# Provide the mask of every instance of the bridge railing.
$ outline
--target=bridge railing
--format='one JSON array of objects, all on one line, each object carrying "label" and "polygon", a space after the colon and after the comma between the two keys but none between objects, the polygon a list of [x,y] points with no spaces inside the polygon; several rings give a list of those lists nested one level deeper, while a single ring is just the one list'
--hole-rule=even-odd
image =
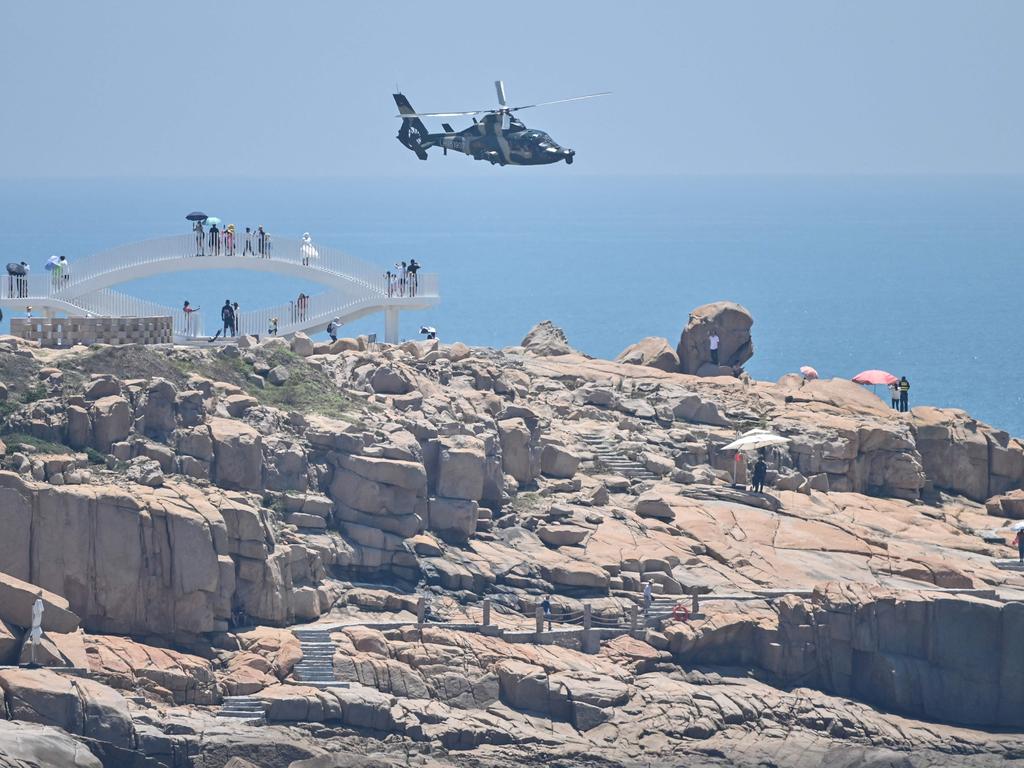
[{"label": "bridge railing", "polygon": [[177,309],[108,289],[103,289],[75,298],[72,303],[94,316],[130,317],[169,316],[172,320],[173,333],[177,337],[195,338],[203,336],[202,317],[199,310],[189,314]]},{"label": "bridge railing", "polygon": [[[203,269],[202,258],[212,255],[251,259],[269,258],[328,273],[383,295],[387,295],[387,282],[384,276],[385,270],[332,247],[315,243],[305,244],[300,240],[272,237],[261,246],[254,236],[252,253],[247,249],[245,235],[236,233],[233,248],[222,235],[211,242],[207,232],[201,248],[193,235],[170,236],[124,245],[73,261],[60,279],[41,282],[38,275],[30,275],[29,281],[32,291],[41,288],[46,291],[37,295],[73,294],[79,285],[112,272],[130,272],[133,267],[154,262],[183,259],[196,259],[196,269]],[[436,282],[433,294],[428,294],[421,286],[420,295],[436,295]],[[426,275],[420,275],[420,285],[424,284]]]}]

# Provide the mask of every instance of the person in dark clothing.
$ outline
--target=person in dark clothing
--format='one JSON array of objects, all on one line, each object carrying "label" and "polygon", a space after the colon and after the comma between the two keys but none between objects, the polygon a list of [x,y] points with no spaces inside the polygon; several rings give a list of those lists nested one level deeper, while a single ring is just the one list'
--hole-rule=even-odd
[{"label": "person in dark clothing", "polygon": [[1024,531],[1018,531],[1013,543],[1017,547],[1020,565],[1024,565]]},{"label": "person in dark clothing", "polygon": [[221,314],[223,325],[223,334],[226,338],[229,334],[234,336],[234,312],[230,300],[225,300],[225,303],[222,308]]},{"label": "person in dark clothing", "polygon": [[902,376],[899,382],[900,402],[899,412],[908,412],[908,405],[910,384],[906,376]]},{"label": "person in dark clothing", "polygon": [[407,267],[409,292],[409,295],[413,297],[417,294],[418,284],[417,274],[420,266],[415,259],[411,259]]},{"label": "person in dark clothing", "polygon": [[211,248],[211,255],[215,256],[219,255],[220,249],[220,231],[216,224],[212,224],[209,230],[209,244]]},{"label": "person in dark clothing", "polygon": [[755,464],[752,477],[753,490],[757,493],[763,493],[767,470],[767,465],[762,454],[760,455]]},{"label": "person in dark clothing", "polygon": [[334,342],[337,341],[337,336],[338,330],[341,326],[340,318],[334,318],[328,325],[326,330],[333,343]]},{"label": "person in dark clothing", "polygon": [[550,598],[546,595],[540,606],[548,623],[548,631],[552,631],[552,616]]},{"label": "person in dark clothing", "polygon": [[266,245],[267,235],[262,225],[259,225],[257,232],[257,248],[259,256],[262,257],[266,256]]}]

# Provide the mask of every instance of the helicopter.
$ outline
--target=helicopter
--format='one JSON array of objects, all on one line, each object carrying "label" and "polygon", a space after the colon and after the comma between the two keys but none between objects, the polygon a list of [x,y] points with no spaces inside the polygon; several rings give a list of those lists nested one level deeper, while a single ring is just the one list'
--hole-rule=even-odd
[{"label": "helicopter", "polygon": [[[427,149],[440,145],[446,156],[449,149],[467,154],[477,160],[486,160],[498,165],[545,165],[563,161],[571,165],[576,151],[559,146],[545,131],[528,128],[514,113],[523,109],[594,98],[610,94],[605,92],[509,108],[503,82],[499,79],[495,84],[499,105],[497,109],[449,112],[417,113],[402,92],[393,94],[403,122],[396,138],[406,147],[412,151],[422,160],[427,160]],[[428,117],[441,118],[473,115],[473,125],[457,132],[447,123],[442,123],[443,133],[430,133],[420,118]],[[478,121],[476,115],[483,115]]]}]

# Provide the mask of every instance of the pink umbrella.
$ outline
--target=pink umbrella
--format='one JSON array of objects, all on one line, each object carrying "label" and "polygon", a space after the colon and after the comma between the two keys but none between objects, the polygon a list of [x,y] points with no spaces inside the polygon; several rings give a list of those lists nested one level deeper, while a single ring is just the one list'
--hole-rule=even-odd
[{"label": "pink umbrella", "polygon": [[800,372],[804,377],[806,379],[818,379],[819,375],[817,371],[813,367],[804,365],[800,368]]},{"label": "pink umbrella", "polygon": [[885,371],[872,369],[861,372],[852,378],[852,382],[869,385],[886,385],[894,383],[898,381],[897,377]]}]

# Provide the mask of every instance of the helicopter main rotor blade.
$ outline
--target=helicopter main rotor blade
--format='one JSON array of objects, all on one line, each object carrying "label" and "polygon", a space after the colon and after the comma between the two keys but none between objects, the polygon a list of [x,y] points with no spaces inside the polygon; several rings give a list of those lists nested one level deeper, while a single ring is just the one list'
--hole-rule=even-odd
[{"label": "helicopter main rotor blade", "polygon": [[539,103],[514,107],[508,111],[517,111],[523,109],[549,105],[576,101],[594,98],[611,94],[611,92],[602,92],[593,94]]},{"label": "helicopter main rotor blade", "polygon": [[450,112],[418,113],[402,114],[395,116],[401,118],[434,117],[446,117],[469,116],[498,111],[496,110],[478,110],[474,111]]},{"label": "helicopter main rotor blade", "polygon": [[507,103],[504,85],[502,80],[496,80],[495,85],[499,104],[501,108],[507,108]]}]

